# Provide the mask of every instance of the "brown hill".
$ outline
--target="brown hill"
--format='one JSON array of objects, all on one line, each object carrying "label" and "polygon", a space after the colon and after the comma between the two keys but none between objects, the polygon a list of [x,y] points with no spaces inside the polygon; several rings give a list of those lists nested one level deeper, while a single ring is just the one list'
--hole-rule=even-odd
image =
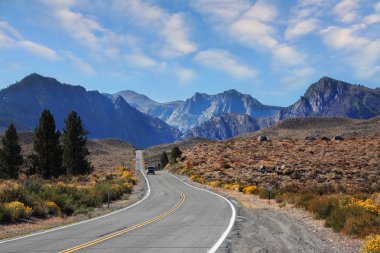
[{"label": "brown hill", "polygon": [[[224,141],[197,144],[184,152],[180,171],[188,175],[199,175],[206,181],[220,180],[231,183],[236,182],[245,185],[252,185],[264,186],[271,185],[277,188],[296,190],[312,187],[315,191],[319,190],[337,192],[365,192],[380,191],[380,117],[369,120],[351,120],[339,118],[301,118],[299,119],[288,119],[274,126],[255,133],[243,135]],[[344,141],[325,141],[318,139],[314,141],[303,140],[312,134],[317,137],[326,136],[331,138],[338,134],[344,137]],[[258,141],[256,137],[265,134],[272,140],[262,142]]]}]

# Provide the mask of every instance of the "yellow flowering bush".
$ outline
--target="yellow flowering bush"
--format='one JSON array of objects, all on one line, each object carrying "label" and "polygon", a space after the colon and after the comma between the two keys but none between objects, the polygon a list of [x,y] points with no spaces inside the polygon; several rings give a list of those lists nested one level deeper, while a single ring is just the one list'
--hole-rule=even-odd
[{"label": "yellow flowering bush", "polygon": [[373,199],[360,200],[353,198],[352,201],[352,205],[357,206],[363,207],[364,208],[368,210],[378,214],[380,215],[380,204],[375,203]]},{"label": "yellow flowering bush", "polygon": [[208,185],[214,188],[220,188],[223,184],[223,182],[221,181],[212,181],[208,183]]},{"label": "yellow flowering bush", "polygon": [[46,201],[45,204],[46,205],[48,214],[53,215],[55,215],[59,213],[60,212],[60,208],[59,207],[55,202],[51,201]]},{"label": "yellow flowering bush", "polygon": [[380,234],[376,234],[378,235],[373,235],[367,236],[362,245],[361,250],[362,253],[380,253]]},{"label": "yellow flowering bush", "polygon": [[198,182],[198,183],[205,184],[206,182],[206,181],[202,176],[196,175],[191,175],[190,178],[191,181]]},{"label": "yellow flowering bush", "polygon": [[251,185],[253,186],[248,186],[243,188],[243,190],[242,190],[244,194],[254,194],[258,192],[258,190],[257,186]]},{"label": "yellow flowering bush", "polygon": [[236,183],[231,183],[233,184],[226,184],[222,187],[225,189],[235,190],[239,190],[241,188],[240,184]]},{"label": "yellow flowering bush", "polygon": [[30,217],[30,216],[32,212],[32,208],[25,206],[26,205],[18,201],[11,201],[13,202],[5,203],[4,206],[5,210],[9,213],[10,218],[13,222],[21,218],[25,218]]}]

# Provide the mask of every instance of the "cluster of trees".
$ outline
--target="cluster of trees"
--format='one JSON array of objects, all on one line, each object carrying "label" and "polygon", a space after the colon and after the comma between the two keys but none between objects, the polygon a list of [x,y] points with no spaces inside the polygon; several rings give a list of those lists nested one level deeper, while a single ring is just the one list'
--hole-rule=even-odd
[{"label": "cluster of trees", "polygon": [[160,161],[160,167],[163,168],[169,163],[171,164],[175,164],[177,161],[177,159],[181,157],[182,153],[182,152],[178,147],[178,146],[173,147],[173,148],[170,153],[170,158],[168,155],[165,151],[161,154]]},{"label": "cluster of trees", "polygon": [[[56,128],[55,120],[49,110],[44,110],[41,115],[38,125],[35,130],[33,146],[34,152],[25,159],[21,156],[21,147],[19,143],[19,138],[16,130],[13,124],[8,127],[2,140],[2,147],[0,150],[0,178],[11,179],[18,179],[20,170],[23,165],[26,167],[25,174],[30,175],[37,174],[46,179],[63,175],[72,175],[87,174],[92,172],[93,168],[87,158],[89,151],[85,146],[88,132],[84,128],[80,117],[74,111],[69,113],[65,121],[65,127],[62,134]],[[60,137],[63,141],[61,146]]]}]

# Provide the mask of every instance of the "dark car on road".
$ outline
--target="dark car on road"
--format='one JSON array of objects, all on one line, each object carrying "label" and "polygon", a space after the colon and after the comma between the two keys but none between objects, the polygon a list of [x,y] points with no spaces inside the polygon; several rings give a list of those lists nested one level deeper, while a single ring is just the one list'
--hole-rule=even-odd
[{"label": "dark car on road", "polygon": [[147,175],[151,174],[154,175],[155,173],[155,168],[153,167],[148,167],[147,170]]}]

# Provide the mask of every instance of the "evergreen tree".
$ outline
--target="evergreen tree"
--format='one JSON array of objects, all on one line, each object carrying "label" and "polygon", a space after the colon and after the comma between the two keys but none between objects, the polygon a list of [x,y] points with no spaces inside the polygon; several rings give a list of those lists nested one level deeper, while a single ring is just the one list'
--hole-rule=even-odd
[{"label": "evergreen tree", "polygon": [[21,153],[21,147],[19,143],[19,138],[16,129],[12,123],[6,131],[5,135],[2,139],[2,149],[0,149],[0,178],[18,179],[20,166],[23,164],[23,159]]},{"label": "evergreen tree", "polygon": [[175,148],[174,146],[171,152],[170,158],[170,162],[173,164],[177,163],[176,162],[177,158],[180,158],[182,154],[182,153],[178,147],[179,146],[175,146]]},{"label": "evergreen tree", "polygon": [[65,172],[62,167],[62,150],[59,142],[60,132],[56,130],[55,120],[49,110],[44,110],[41,115],[38,126],[35,130],[34,147],[35,154],[33,157],[33,167],[36,173],[42,176],[46,179],[53,177],[57,177]]},{"label": "evergreen tree", "polygon": [[80,118],[76,112],[71,112],[65,120],[65,127],[63,131],[63,165],[67,172],[72,175],[85,174],[91,173],[94,170],[90,163],[87,159],[89,152],[85,145],[86,145],[87,137],[88,132],[84,128],[82,122]]},{"label": "evergreen tree", "polygon": [[166,168],[165,167],[169,162],[168,156],[166,152],[165,151],[161,154],[160,163],[162,168]]}]

